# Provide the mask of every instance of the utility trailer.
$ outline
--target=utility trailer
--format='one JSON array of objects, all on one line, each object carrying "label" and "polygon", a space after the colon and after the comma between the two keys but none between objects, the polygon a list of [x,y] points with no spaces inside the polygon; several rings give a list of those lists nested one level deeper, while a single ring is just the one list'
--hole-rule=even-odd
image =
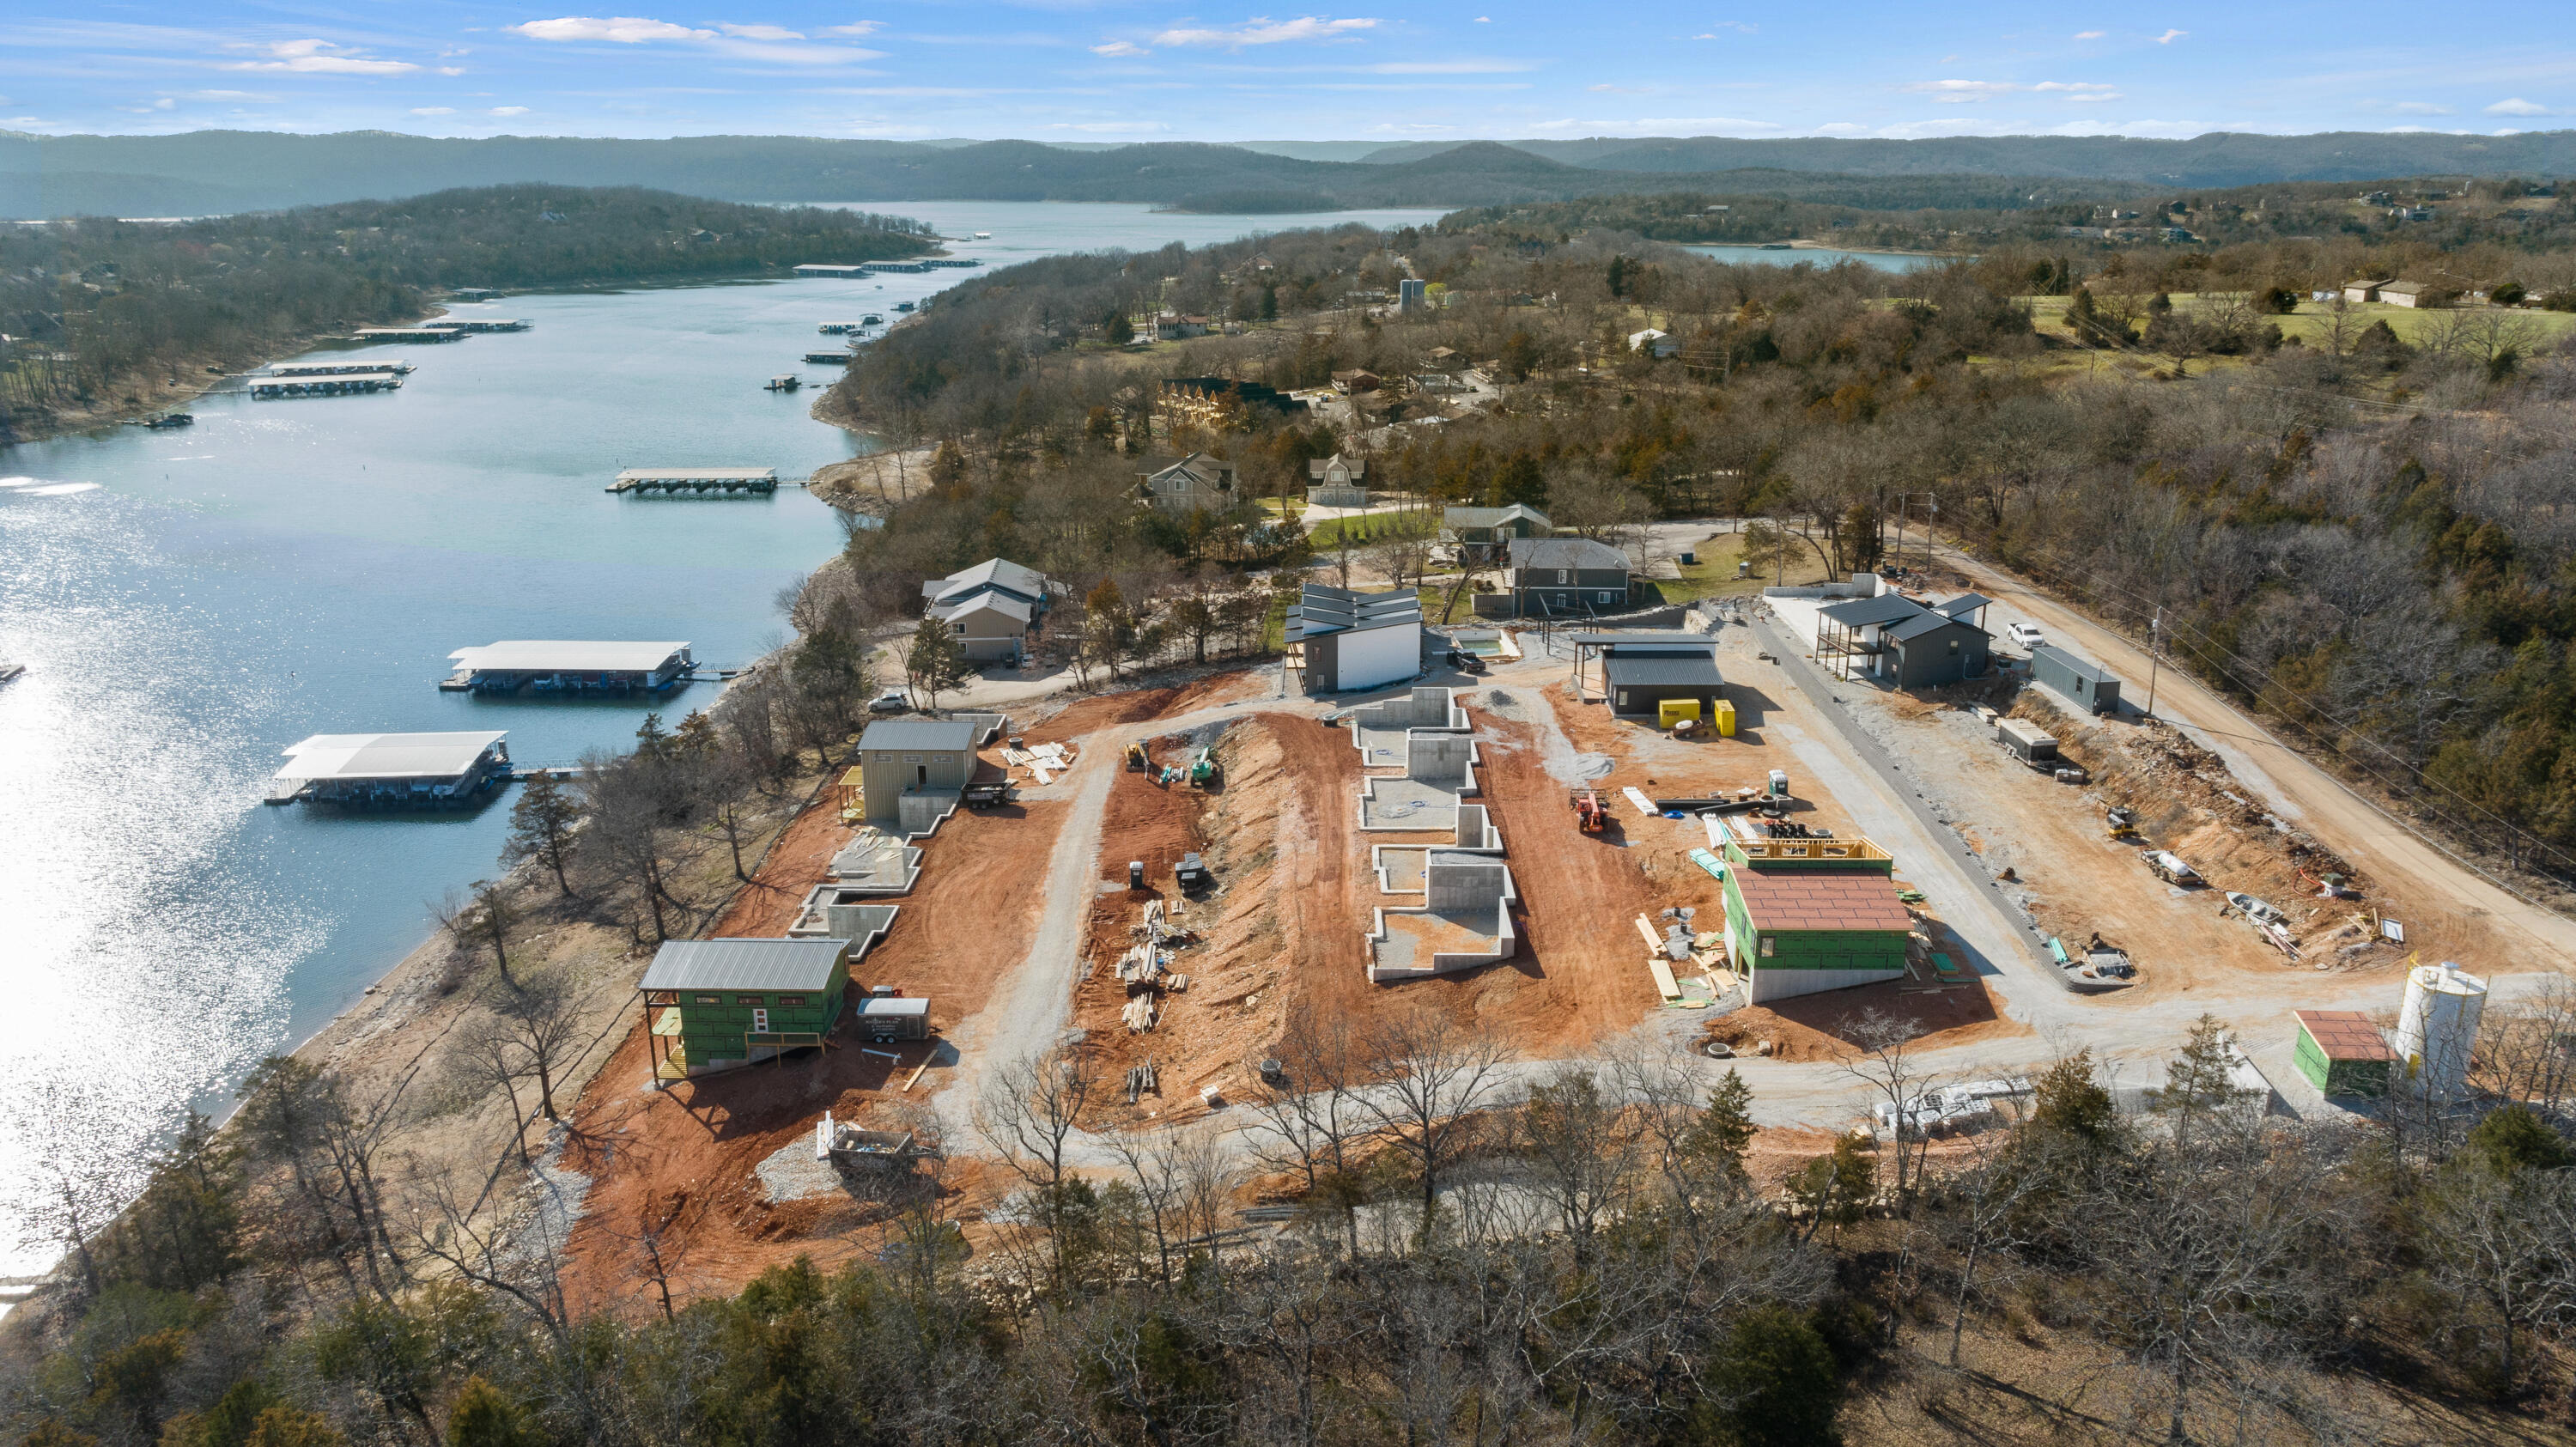
[{"label": "utility trailer", "polygon": [[1006,782],[991,782],[967,785],[962,792],[962,801],[967,807],[974,808],[994,807],[1010,802],[1014,793],[1013,786]]},{"label": "utility trailer", "polygon": [[2153,849],[2140,856],[2146,868],[2158,878],[2170,884],[2186,887],[2198,886],[2205,882],[2188,863],[2169,851]]}]

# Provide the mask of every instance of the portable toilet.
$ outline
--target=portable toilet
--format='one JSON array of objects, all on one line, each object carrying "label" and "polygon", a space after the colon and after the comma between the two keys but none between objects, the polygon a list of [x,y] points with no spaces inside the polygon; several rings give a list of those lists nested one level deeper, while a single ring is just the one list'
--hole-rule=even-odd
[{"label": "portable toilet", "polygon": [[1696,722],[1700,717],[1700,705],[1698,699],[1660,699],[1657,710],[1658,728],[1668,729],[1685,720]]},{"label": "portable toilet", "polygon": [[1720,699],[1715,702],[1713,711],[1716,730],[1722,737],[1734,737],[1736,733],[1736,710],[1730,699]]},{"label": "portable toilet", "polygon": [[1785,770],[1773,769],[1768,773],[1768,792],[1770,797],[1785,798],[1790,797],[1790,786],[1789,777]]}]

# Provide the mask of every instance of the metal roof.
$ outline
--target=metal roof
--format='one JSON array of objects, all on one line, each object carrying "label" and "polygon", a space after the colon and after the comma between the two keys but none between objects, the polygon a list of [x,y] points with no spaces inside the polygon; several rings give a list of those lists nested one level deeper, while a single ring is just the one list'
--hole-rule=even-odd
[{"label": "metal roof", "polygon": [[850,944],[846,940],[814,940],[721,938],[708,940],[664,942],[637,988],[645,990],[825,990]]},{"label": "metal roof", "polygon": [[2101,667],[2055,646],[2042,645],[2029,650],[2034,663],[2043,658],[2066,670],[2079,680],[2090,683],[2117,682],[2116,678]]},{"label": "metal roof", "polygon": [[1719,671],[1709,655],[1656,654],[1634,655],[1613,653],[1606,658],[1604,668],[1607,679],[1612,686],[1663,687],[1678,686],[1715,688],[1723,685]]},{"label": "metal roof", "polygon": [[1025,625],[1033,617],[1033,604],[1001,588],[988,586],[963,595],[956,595],[933,602],[928,611],[942,621],[949,621],[965,613],[987,609],[1000,612]]},{"label": "metal roof", "polygon": [[1980,610],[1990,605],[1992,600],[1976,592],[1969,592],[1936,605],[1936,611],[1954,617],[1964,613]]},{"label": "metal roof", "polygon": [[965,719],[896,718],[871,722],[862,735],[859,746],[864,751],[932,751],[966,752],[972,750],[977,724]]},{"label": "metal roof", "polygon": [[1515,519],[1531,521],[1542,529],[1553,526],[1545,514],[1526,505],[1515,504],[1499,507],[1449,507],[1444,509],[1444,525],[1453,528],[1493,528]]},{"label": "metal roof", "polygon": [[652,672],[675,662],[690,645],[684,641],[635,642],[556,640],[503,640],[490,645],[457,649],[448,656],[465,669],[477,671],[579,672],[610,671]]},{"label": "metal roof", "polygon": [[1899,594],[1889,593],[1867,598],[1853,599],[1820,609],[1820,616],[1846,628],[1882,625],[1930,611]]},{"label": "metal roof", "polygon": [[1642,651],[1669,651],[1682,647],[1693,647],[1713,654],[1714,641],[1710,636],[1683,630],[1636,630],[1621,632],[1574,633],[1569,637],[1576,646],[1614,649],[1633,648]]},{"label": "metal roof", "polygon": [[1419,625],[1422,619],[1419,595],[1412,590],[1398,589],[1379,592],[1358,592],[1310,582],[1303,587],[1299,602],[1287,611],[1287,636],[1291,641],[1343,632],[1366,631],[1401,625]]},{"label": "metal roof", "polygon": [[859,1012],[862,1017],[899,1018],[926,1016],[929,1005],[928,998],[915,996],[899,997],[872,997],[862,1001]]},{"label": "metal roof", "polygon": [[1043,575],[1029,568],[997,557],[924,585],[925,595],[938,600],[947,600],[984,586],[998,586],[1033,600],[1043,595],[1046,580]]},{"label": "metal roof", "polygon": [[679,481],[741,479],[759,480],[764,479],[775,480],[777,470],[773,467],[679,467],[675,468],[637,468],[621,470],[617,475],[620,481]]},{"label": "metal roof", "polygon": [[1886,637],[1901,642],[1911,641],[1919,637],[1953,627],[1982,634],[1983,630],[1964,619],[1939,612],[1925,612],[1887,626],[1882,630]]},{"label": "metal roof", "polygon": [[453,778],[465,774],[488,749],[505,737],[505,731],[470,731],[466,732],[327,734],[312,736],[283,750],[290,761],[273,776],[281,780],[399,778]]},{"label": "metal roof", "polygon": [[1633,565],[1626,553],[1599,542],[1582,538],[1527,538],[1513,540],[1510,545],[1510,564],[1513,568],[1612,569],[1629,570]]}]

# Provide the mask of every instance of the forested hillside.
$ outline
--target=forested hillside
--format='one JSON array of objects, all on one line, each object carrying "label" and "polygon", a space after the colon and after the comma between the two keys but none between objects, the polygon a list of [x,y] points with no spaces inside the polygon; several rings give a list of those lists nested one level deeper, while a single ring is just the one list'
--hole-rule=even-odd
[{"label": "forested hillside", "polygon": [[795,263],[900,258],[932,249],[917,222],[848,211],[748,206],[655,192],[550,186],[492,188],[170,224],[88,219],[0,229],[0,331],[10,339],[0,354],[0,439],[119,409],[142,388],[254,364],[282,346],[328,332],[419,317],[435,292],[454,286],[518,287],[782,274]]}]

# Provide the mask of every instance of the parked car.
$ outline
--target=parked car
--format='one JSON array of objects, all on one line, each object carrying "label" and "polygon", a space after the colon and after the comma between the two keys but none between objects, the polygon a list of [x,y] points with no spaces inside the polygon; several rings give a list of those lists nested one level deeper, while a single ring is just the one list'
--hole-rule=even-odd
[{"label": "parked car", "polygon": [[2035,625],[2025,623],[2012,623],[2005,631],[2008,642],[2025,649],[2030,649],[2045,645],[2045,634]]},{"label": "parked car", "polygon": [[1453,648],[1447,651],[1446,659],[1449,665],[1470,674],[1480,674],[1485,672],[1487,668],[1485,661],[1477,654],[1461,648]]},{"label": "parked car", "polygon": [[893,690],[871,701],[867,706],[870,713],[891,714],[909,711],[911,707],[910,699],[902,692]]}]

